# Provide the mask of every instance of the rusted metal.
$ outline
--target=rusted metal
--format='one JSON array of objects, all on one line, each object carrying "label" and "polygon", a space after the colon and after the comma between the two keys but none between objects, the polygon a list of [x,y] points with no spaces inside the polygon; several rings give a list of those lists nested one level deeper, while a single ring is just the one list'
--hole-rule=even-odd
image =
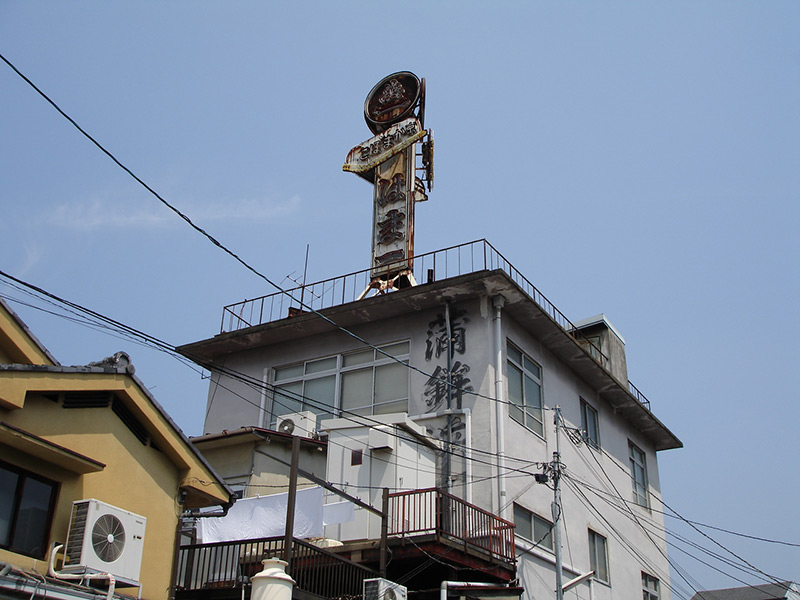
[{"label": "rusted metal", "polygon": [[515,562],[514,524],[499,517],[456,496],[437,488],[431,488],[389,494],[390,529],[388,533],[390,537],[402,537],[427,534],[432,534],[438,539],[443,539],[459,543],[465,552],[469,551],[484,553],[495,559],[512,564]]},{"label": "rusted metal", "polygon": [[424,88],[422,83],[416,75],[407,71],[402,71],[387,76],[375,85],[369,93],[364,103],[364,116],[368,127],[374,133],[378,133],[409,116],[422,104],[422,111],[424,115]]}]

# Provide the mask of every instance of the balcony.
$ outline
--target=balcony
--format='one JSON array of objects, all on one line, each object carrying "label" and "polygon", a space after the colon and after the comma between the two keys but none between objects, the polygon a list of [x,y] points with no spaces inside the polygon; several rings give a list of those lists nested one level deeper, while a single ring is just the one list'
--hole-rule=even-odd
[{"label": "balcony", "polygon": [[[387,551],[391,557],[387,572],[382,574],[377,570],[382,550],[380,540],[357,541],[333,548],[320,548],[306,541],[293,539],[290,574],[295,580],[294,598],[301,600],[339,599],[356,600],[361,599],[363,579],[384,576],[395,581],[399,580],[411,589],[426,589],[446,578],[441,575],[443,565],[471,580],[481,579],[500,584],[510,582],[515,576],[514,525],[451,494],[433,488],[389,494],[387,512],[384,516],[387,529]],[[261,560],[275,556],[284,557],[284,537],[183,545],[178,552],[175,588],[177,600],[236,600],[250,595],[249,578],[261,570]],[[438,556],[436,563],[430,560],[430,556]],[[413,571],[414,577],[406,576]]]}]

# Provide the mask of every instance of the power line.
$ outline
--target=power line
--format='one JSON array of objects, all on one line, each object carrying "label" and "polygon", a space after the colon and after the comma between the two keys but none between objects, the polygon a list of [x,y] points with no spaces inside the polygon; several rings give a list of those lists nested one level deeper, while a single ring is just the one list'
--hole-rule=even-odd
[{"label": "power line", "polygon": [[[211,235],[201,227],[194,223],[190,217],[171,204],[94,138],[73,119],[46,94],[18,69],[4,56],[0,52],[0,58],[20,77],[97,148],[166,207],[180,217],[193,229],[258,277],[276,289],[278,293],[282,294],[325,321],[338,330],[368,347],[401,364],[406,364],[399,360],[345,327],[341,326],[319,311],[297,299],[288,291],[281,287]],[[410,369],[451,388],[457,390],[461,393],[473,395],[496,402],[500,401],[471,390],[463,389],[444,378],[435,377],[421,369],[412,365],[405,365]]]},{"label": "power line", "polygon": [[[84,313],[101,322],[103,328],[131,336],[137,340],[143,340],[152,348],[166,353],[177,358],[182,356],[176,352],[175,347],[167,342],[68,300],[64,299],[41,288],[12,276],[0,270],[0,276],[10,280],[43,296],[66,306],[72,310]],[[276,386],[230,368],[217,366],[213,368],[218,372],[241,382],[255,390],[276,393]],[[386,424],[367,415],[359,415],[343,409],[338,409],[341,414],[358,424],[381,426]],[[302,400],[311,406],[324,410],[331,408],[299,393],[279,389],[278,394]],[[219,386],[260,410],[265,410],[259,404],[248,399],[217,382]],[[534,476],[532,472],[519,468],[507,467],[502,475],[518,473],[528,476]],[[494,468],[496,464],[473,456],[468,460]],[[528,465],[539,465],[539,463],[520,458],[512,457],[512,460]],[[494,457],[492,452],[476,448],[470,448],[474,452]],[[209,370],[213,367],[195,356],[194,361]],[[457,456],[467,459],[455,450],[443,449],[439,452],[459,455]],[[434,437],[422,435],[436,444],[439,440]]]}]

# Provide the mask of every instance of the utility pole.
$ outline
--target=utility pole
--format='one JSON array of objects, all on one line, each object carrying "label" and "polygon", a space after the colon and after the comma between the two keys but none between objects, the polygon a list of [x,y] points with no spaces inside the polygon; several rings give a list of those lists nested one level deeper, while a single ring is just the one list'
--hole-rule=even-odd
[{"label": "utility pole", "polygon": [[551,466],[552,472],[554,495],[554,499],[551,507],[553,519],[553,536],[555,556],[556,580],[556,600],[563,600],[562,567],[561,519],[562,513],[560,482],[562,468],[560,450],[561,411],[560,406],[556,405],[554,409],[556,448]]}]

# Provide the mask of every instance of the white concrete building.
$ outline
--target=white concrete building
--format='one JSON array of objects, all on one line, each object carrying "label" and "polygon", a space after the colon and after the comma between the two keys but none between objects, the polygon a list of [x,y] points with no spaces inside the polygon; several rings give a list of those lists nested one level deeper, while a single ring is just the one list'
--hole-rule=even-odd
[{"label": "white concrete building", "polygon": [[[205,429],[207,434],[249,426],[273,428],[281,415],[311,410],[318,415],[317,430],[329,438],[328,455],[349,463],[335,472],[328,467],[357,496],[358,445],[367,453],[379,452],[360,431],[346,433],[354,415],[363,415],[363,431],[393,419],[415,423],[453,452],[438,452],[435,466],[419,461],[424,477],[410,476],[409,467],[416,459],[405,456],[395,465],[394,492],[412,489],[432,479],[455,496],[516,524],[516,575],[527,599],[554,598],[556,585],[551,480],[540,484],[534,475],[547,473],[559,443],[564,470],[561,480],[563,583],[594,570],[594,575],[575,585],[565,598],[670,598],[669,569],[663,522],[657,452],[681,447],[681,441],[652,414],[649,403],[627,379],[624,340],[604,315],[573,324],[485,241],[415,258],[419,285],[355,301],[364,286],[356,274],[305,287],[303,296],[313,306],[290,310],[286,296],[277,294],[227,307],[225,330],[213,338],[181,347],[182,353],[212,368]],[[463,565],[434,565],[440,578],[508,582],[513,576],[464,571]],[[387,485],[384,471],[381,482],[367,476],[363,490]],[[559,406],[564,422],[557,437],[553,418]]]}]

